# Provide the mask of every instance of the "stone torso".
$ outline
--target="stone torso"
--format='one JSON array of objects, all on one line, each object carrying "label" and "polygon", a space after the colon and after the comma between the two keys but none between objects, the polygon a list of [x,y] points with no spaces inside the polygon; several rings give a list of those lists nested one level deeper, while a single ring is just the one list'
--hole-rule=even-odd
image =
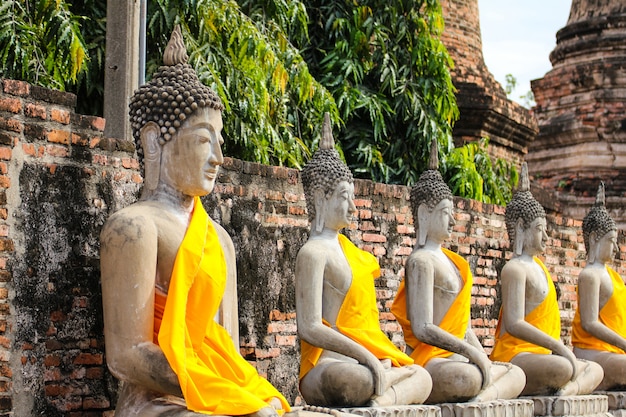
[{"label": "stone torso", "polygon": [[324,274],[322,304],[322,317],[333,326],[336,322],[337,316],[352,282],[352,271],[337,239],[317,239],[313,238],[308,241],[303,248],[307,247],[317,255],[319,262],[324,262],[325,267]]},{"label": "stone torso", "polygon": [[433,323],[440,324],[443,318],[450,308],[452,304],[456,299],[464,284],[458,270],[446,255],[440,250],[418,249],[409,257],[409,262],[424,263],[430,263],[433,267],[433,301]]}]

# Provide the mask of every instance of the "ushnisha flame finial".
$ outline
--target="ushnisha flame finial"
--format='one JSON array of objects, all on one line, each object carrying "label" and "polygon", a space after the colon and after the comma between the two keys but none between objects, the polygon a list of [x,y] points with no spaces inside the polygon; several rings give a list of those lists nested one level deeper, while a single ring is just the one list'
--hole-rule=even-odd
[{"label": "ushnisha flame finial", "polygon": [[518,191],[520,192],[529,191],[530,189],[530,183],[528,170],[527,163],[523,162],[521,167],[520,182],[520,183]]},{"label": "ushnisha flame finial", "polygon": [[428,168],[430,170],[438,170],[439,165],[438,150],[438,143],[436,137],[433,137],[431,141],[431,145],[430,152]]},{"label": "ushnisha flame finial", "polygon": [[320,144],[318,149],[334,149],[334,144],[335,146],[334,140],[330,118],[328,111],[324,115],[322,130],[322,136]]},{"label": "ushnisha flame finial", "polygon": [[595,206],[605,206],[605,186],[603,181],[601,181],[598,187],[595,203]]},{"label": "ushnisha flame finial", "polygon": [[172,33],[169,41],[164,52],[163,60],[163,64],[167,66],[173,66],[179,64],[184,64],[188,62],[188,57],[181,32],[180,25],[176,25]]}]

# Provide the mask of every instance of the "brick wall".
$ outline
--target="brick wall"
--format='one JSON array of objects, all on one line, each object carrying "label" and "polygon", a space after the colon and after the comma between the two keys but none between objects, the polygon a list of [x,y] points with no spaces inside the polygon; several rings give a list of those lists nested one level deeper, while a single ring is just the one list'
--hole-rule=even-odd
[{"label": "brick wall", "polygon": [[[106,369],[99,278],[98,239],[99,230],[109,214],[135,200],[141,180],[131,143],[102,138],[104,119],[74,114],[74,96],[0,79],[0,416],[25,415],[110,417],[115,404],[117,384]],[[299,352],[295,321],[294,268],[296,254],[309,235],[304,199],[296,170],[266,166],[227,158],[214,192],[203,200],[210,215],[229,230],[237,252],[241,353],[294,403],[298,404],[297,380]],[[402,345],[401,331],[388,309],[404,272],[403,263],[412,250],[414,227],[408,203],[409,188],[356,180],[355,187],[358,220],[345,232],[356,244],[378,256],[383,275],[376,283],[382,327],[397,345]],[[457,225],[447,247],[467,257],[475,276],[472,315],[476,332],[487,350],[491,347],[498,311],[498,273],[510,255],[503,219],[504,208],[463,199],[455,199]],[[551,212],[548,216],[550,241],[544,258],[558,285],[563,321],[563,334],[567,341],[575,299],[574,284],[584,260],[580,223]],[[619,233],[621,252],[616,265],[620,273],[626,274],[626,238]]]}]

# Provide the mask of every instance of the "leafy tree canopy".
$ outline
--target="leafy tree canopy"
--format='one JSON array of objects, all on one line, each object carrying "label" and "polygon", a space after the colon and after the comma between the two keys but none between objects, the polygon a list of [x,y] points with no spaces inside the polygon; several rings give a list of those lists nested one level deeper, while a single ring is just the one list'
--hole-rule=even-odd
[{"label": "leafy tree canopy", "polygon": [[[487,141],[454,149],[451,139],[451,127],[459,116],[449,69],[453,64],[440,38],[444,25],[439,0],[153,0],[148,2],[148,55],[147,74],[152,74],[161,62],[162,52],[175,24],[181,24],[190,59],[202,81],[217,91],[225,105],[225,153],[241,159],[300,168],[317,146],[323,112],[330,112],[339,148],[355,175],[377,181],[412,185],[425,167],[431,138],[438,138],[443,169],[456,194],[497,204],[510,193],[511,168],[499,160],[493,166],[486,154]],[[78,112],[102,114],[106,0],[88,0],[72,3],[67,0],[4,0],[0,6],[0,77],[25,80],[38,85],[78,94]]]}]

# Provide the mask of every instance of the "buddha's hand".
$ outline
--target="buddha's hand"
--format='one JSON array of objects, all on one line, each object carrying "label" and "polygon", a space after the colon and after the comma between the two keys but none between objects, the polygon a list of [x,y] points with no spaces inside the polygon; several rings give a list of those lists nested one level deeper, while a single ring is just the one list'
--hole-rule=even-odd
[{"label": "buddha's hand", "polygon": [[279,415],[276,410],[273,406],[267,406],[254,413],[250,414],[250,417],[279,417]]},{"label": "buddha's hand", "polygon": [[385,377],[386,372],[384,366],[379,359],[372,354],[370,358],[368,355],[368,359],[361,364],[365,366],[371,371],[373,379],[374,391],[374,396],[379,396],[383,394],[387,389],[386,376]]},{"label": "buddha's hand", "polygon": [[470,361],[477,365],[481,372],[482,376],[482,381],[481,390],[485,389],[491,385],[491,371],[490,371],[492,363],[484,352],[474,348],[474,351],[470,358],[469,357]]}]

